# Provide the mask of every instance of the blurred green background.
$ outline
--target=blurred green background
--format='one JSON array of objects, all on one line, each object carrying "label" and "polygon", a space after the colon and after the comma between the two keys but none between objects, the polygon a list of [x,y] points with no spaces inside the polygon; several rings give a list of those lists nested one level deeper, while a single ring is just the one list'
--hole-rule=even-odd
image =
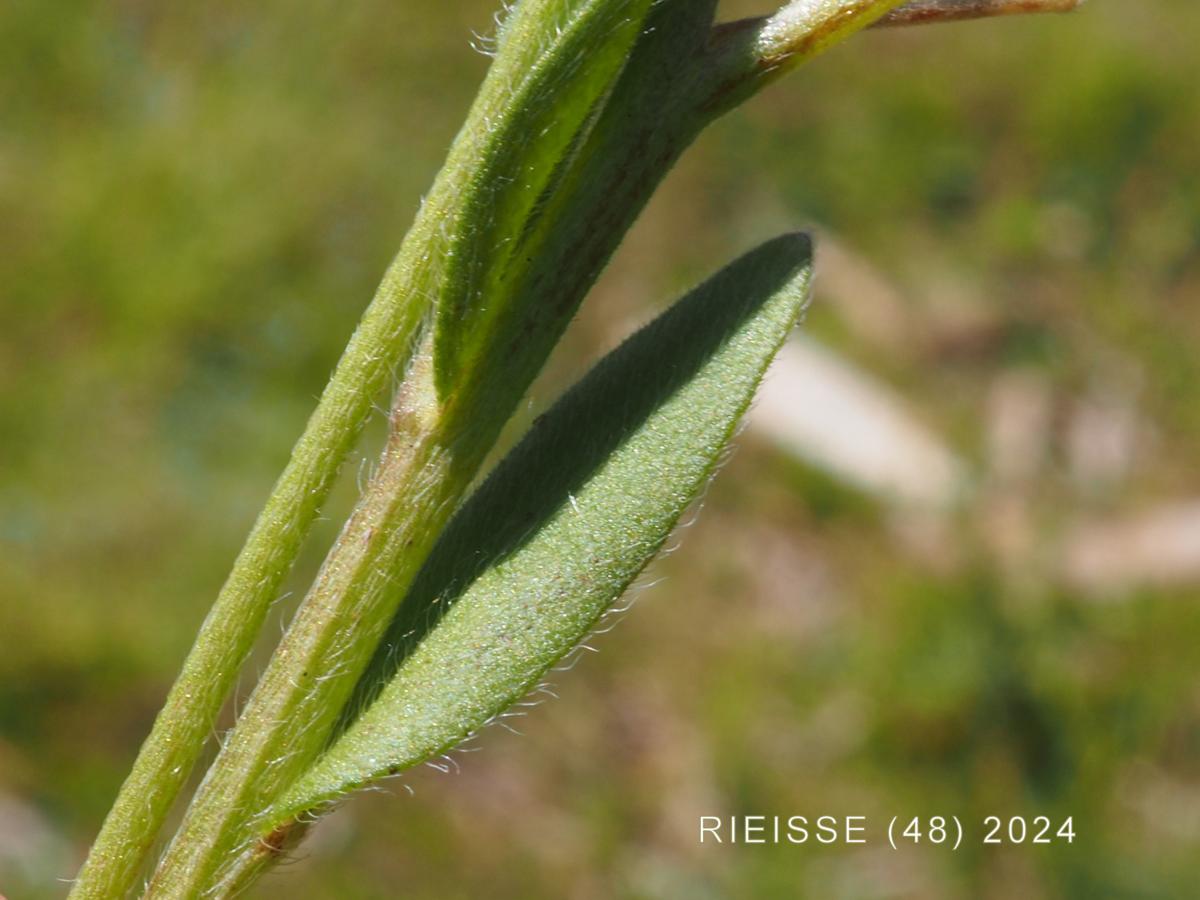
[{"label": "blurred green background", "polygon": [[[353,799],[255,896],[304,898],[1195,897],[1200,879],[1200,432],[1200,7],[1190,0],[1131,3],[1095,0],[1079,14],[862,34],[713,126],[672,174],[612,265],[532,396],[538,409],[626,331],[717,264],[782,229],[814,225],[830,248],[806,331],[895,400],[971,472],[971,498],[951,511],[916,510],[782,449],[752,425],[676,553],[654,566],[659,582],[576,669],[553,678],[559,695],[509,731],[490,729],[454,775],[423,768],[384,792]],[[165,4],[134,0],[7,0],[0,14],[0,889],[11,900],[62,895],[250,523],[425,190],[486,67],[468,41],[491,28],[491,0]],[[872,831],[866,847],[700,847],[699,815],[867,815]],[[982,847],[979,823],[985,815],[1074,817],[1074,845]],[[891,816],[960,815],[970,830],[964,847],[888,849],[879,829]],[[301,590],[334,530],[323,522],[295,580]],[[354,464],[330,517],[352,499]]]}]

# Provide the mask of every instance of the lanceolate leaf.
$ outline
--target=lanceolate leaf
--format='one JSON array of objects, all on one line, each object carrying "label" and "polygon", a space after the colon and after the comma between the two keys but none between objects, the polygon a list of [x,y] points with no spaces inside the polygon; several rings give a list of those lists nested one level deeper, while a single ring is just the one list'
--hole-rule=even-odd
[{"label": "lanceolate leaf", "polygon": [[437,304],[437,333],[434,351],[438,391],[444,395],[457,385],[462,367],[470,364],[474,348],[487,342],[487,323],[515,299],[508,274],[510,261],[523,253],[523,237],[538,214],[541,203],[567,171],[620,74],[650,6],[650,0],[520,0],[501,33],[499,54],[470,119],[480,130],[474,166],[461,188],[465,190],[451,234],[442,293]]},{"label": "lanceolate leaf", "polygon": [[279,824],[374,778],[401,770],[448,750],[528,692],[548,668],[575,646],[657,552],[683,511],[700,493],[750,401],[767,366],[797,318],[808,293],[810,246],[806,236],[782,236],[736,261],[614,351],[545,415],[456,516],[432,555],[359,689],[357,708],[367,707],[319,762],[288,791],[267,820]]}]

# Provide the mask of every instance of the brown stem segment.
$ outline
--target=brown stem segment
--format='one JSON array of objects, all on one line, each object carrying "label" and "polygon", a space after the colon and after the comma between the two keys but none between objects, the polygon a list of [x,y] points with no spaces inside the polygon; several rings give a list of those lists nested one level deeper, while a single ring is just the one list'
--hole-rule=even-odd
[{"label": "brown stem segment", "polygon": [[903,26],[1020,14],[1047,12],[1069,12],[1081,5],[1084,0],[911,0],[907,4],[887,14],[876,23],[874,27]]}]

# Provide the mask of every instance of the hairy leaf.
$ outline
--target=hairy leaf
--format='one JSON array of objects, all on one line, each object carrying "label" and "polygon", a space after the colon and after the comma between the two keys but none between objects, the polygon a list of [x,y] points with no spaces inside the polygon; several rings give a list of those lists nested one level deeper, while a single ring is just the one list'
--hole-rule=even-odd
[{"label": "hairy leaf", "polygon": [[438,391],[444,395],[458,385],[460,369],[470,364],[489,337],[486,325],[516,299],[508,272],[512,260],[522,258],[524,236],[539,212],[541,202],[567,170],[620,74],[650,6],[650,0],[522,0],[500,32],[500,51],[470,120],[480,127],[474,167],[460,188],[465,192],[447,252],[443,291],[438,301],[434,352]]},{"label": "hairy leaf", "polygon": [[319,762],[287,792],[269,819],[279,823],[376,777],[396,772],[448,750],[528,692],[548,668],[575,646],[657,552],[683,511],[700,493],[750,401],[763,373],[806,302],[811,244],[804,235],[790,235],[772,241],[731,264],[609,355],[541,419],[455,517],[434,551],[360,688],[356,708],[367,707]]}]

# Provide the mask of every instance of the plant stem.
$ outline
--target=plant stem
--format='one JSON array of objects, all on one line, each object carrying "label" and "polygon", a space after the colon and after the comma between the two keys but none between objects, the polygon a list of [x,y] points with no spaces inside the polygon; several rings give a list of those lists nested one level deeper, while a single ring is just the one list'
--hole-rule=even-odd
[{"label": "plant stem", "polygon": [[877,25],[882,26],[913,25],[1019,14],[1053,12],[1068,12],[1077,8],[1085,0],[910,0],[902,6],[880,19]]},{"label": "plant stem", "polygon": [[241,853],[260,849],[256,824],[271,799],[311,762],[321,747],[353,684],[391,617],[388,599],[403,594],[488,448],[459,441],[461,430],[440,411],[434,395],[429,356],[425,352],[417,356],[393,415],[391,435],[379,467],[339,537],[193,803],[147,894],[153,897],[196,897],[213,888],[223,894],[223,868]]},{"label": "plant stem", "polygon": [[71,892],[71,900],[110,900],[128,895],[140,880],[143,864],[170,809],[193,768],[270,607],[371,408],[372,400],[406,359],[421,313],[420,306],[409,302],[401,265],[392,267],[347,348],[204,623],[176,681],[110,811]]}]

